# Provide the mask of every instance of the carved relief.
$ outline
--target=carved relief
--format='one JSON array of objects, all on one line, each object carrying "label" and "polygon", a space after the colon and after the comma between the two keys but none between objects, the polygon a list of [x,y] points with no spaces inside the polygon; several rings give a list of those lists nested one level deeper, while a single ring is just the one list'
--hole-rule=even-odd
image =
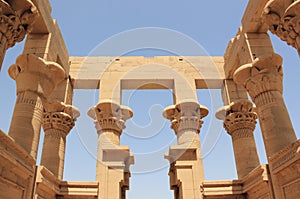
[{"label": "carved relief", "polygon": [[91,108],[88,113],[89,116],[96,120],[95,124],[97,129],[98,133],[100,133],[104,131],[111,130],[120,134],[125,127],[125,122],[133,116],[133,112],[128,107],[119,105],[116,103],[109,101],[103,101],[99,103],[96,106]]},{"label": "carved relief", "polygon": [[255,103],[257,107],[268,104],[272,103],[276,103],[278,99],[278,94],[281,95],[282,93],[283,87],[282,83],[283,77],[282,63],[282,59],[279,55],[275,54],[271,54],[266,56],[257,58],[252,64],[247,64],[238,68],[234,74],[233,80],[238,84],[244,85],[252,99]]},{"label": "carved relief", "polygon": [[191,145],[196,147],[200,147],[200,143],[198,134],[199,134],[201,126],[202,126],[203,122],[202,118],[203,118],[208,115],[208,110],[206,107],[202,106],[197,102],[191,101],[184,101],[186,102],[179,103],[175,105],[167,107],[164,111],[163,116],[171,121],[171,127],[175,132],[177,136],[178,145],[186,144]]},{"label": "carved relief", "polygon": [[31,99],[29,95],[28,97],[28,93],[23,92],[21,93],[17,96],[17,98],[16,103],[19,104],[27,104],[35,107],[39,109],[42,109],[43,107],[41,100],[38,99],[40,98],[37,98]]},{"label": "carved relief", "polygon": [[276,0],[271,0],[266,6],[263,13],[263,17],[266,24],[268,24],[269,28],[272,33],[277,35],[280,39],[286,42],[290,45],[297,49],[300,55],[300,40],[299,36],[300,32],[300,15],[299,17],[300,9],[300,1],[290,0],[286,1]]},{"label": "carved relief", "polygon": [[[31,30],[32,26],[38,15],[38,12],[36,8],[32,2],[28,0],[24,1],[19,1],[15,2],[7,1],[1,1],[0,4],[1,8],[0,17],[0,32],[3,34],[7,41],[6,44],[6,48],[9,48],[15,45],[15,43],[22,41],[27,33]],[[17,5],[19,4],[24,4],[22,5]]]},{"label": "carved relief", "polygon": [[66,105],[62,103],[56,102],[47,102],[44,107],[43,126],[45,132],[46,132],[51,129],[55,129],[65,133],[67,135],[71,130],[74,127],[76,119],[78,118],[80,114],[78,110],[74,107],[70,105]]},{"label": "carved relief", "polygon": [[257,114],[253,111],[254,108],[251,102],[247,100],[240,100],[233,102],[229,105],[223,107],[217,111],[216,116],[219,119],[224,121],[223,125],[229,135],[231,135],[235,157],[236,166],[239,179],[243,179],[247,175],[260,164],[256,148],[253,132],[255,130],[256,124]]},{"label": "carved relief", "polygon": [[282,59],[278,54],[272,53],[256,58],[253,63],[244,65],[237,69],[234,74],[233,79],[236,83],[244,86],[254,102],[257,108],[257,112],[259,116],[262,131],[267,155],[267,157],[270,157],[297,140],[297,138],[290,120],[289,115],[282,96],[283,87],[282,82],[283,78],[282,63]]},{"label": "carved relief", "polygon": [[56,86],[67,77],[66,76],[64,69],[58,64],[54,62],[48,62],[41,58],[31,54],[22,54],[17,58],[16,63],[9,67],[8,71],[11,78],[17,82],[17,93],[19,93],[27,91],[31,91],[41,95],[41,97],[47,98],[53,91]]},{"label": "carved relief", "polygon": [[100,102],[95,106],[89,109],[88,114],[88,115],[94,119],[94,121],[95,127],[99,136],[99,140],[102,146],[109,146],[112,144],[118,146],[120,145],[120,136],[122,132],[126,127],[125,122],[133,116],[133,113],[131,109],[125,106],[122,106],[109,100],[105,100]]},{"label": "carved relief", "polygon": [[200,105],[199,103],[190,101],[192,102],[185,102],[179,103],[175,105],[167,107],[164,111],[163,115],[165,118],[170,120],[172,124],[171,127],[177,133],[184,130],[192,130],[197,131],[198,134],[203,123],[202,117],[203,119],[208,113],[208,109],[205,107]]},{"label": "carved relief", "polygon": [[[240,101],[232,102],[231,104],[222,108],[217,111],[216,116],[219,119],[224,120],[224,127],[229,134],[235,139],[237,139],[247,137],[252,137],[253,135],[253,131],[255,130],[257,115],[254,111],[253,113],[253,107],[252,103],[246,100],[242,100]],[[238,131],[238,133],[235,132]]]},{"label": "carved relief", "polygon": [[[256,113],[248,111],[243,111],[245,112],[240,111],[242,112],[234,112],[227,115],[225,120],[224,123],[224,127],[227,131],[230,134],[234,137],[238,138],[247,137],[251,137],[253,132],[255,128],[257,116]],[[243,130],[241,129],[248,129],[252,131],[252,132],[247,131],[243,132],[239,132],[238,136],[235,135],[235,131],[239,130]]]}]

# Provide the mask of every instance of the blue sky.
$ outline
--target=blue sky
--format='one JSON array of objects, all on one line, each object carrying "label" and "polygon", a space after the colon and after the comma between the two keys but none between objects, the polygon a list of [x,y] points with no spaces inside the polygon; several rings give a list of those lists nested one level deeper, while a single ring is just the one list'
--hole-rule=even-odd
[{"label": "blue sky", "polygon": [[[123,1],[119,0],[91,0],[87,1],[71,0],[51,0],[53,11],[52,16],[57,19],[69,52],[70,56],[85,56],[91,53],[96,46],[116,34],[136,28],[151,27],[167,28],[178,32],[192,39],[204,48],[207,54],[211,56],[223,56],[230,38],[234,37],[240,25],[242,16],[248,1],[238,1],[234,0],[222,1],[207,1],[191,0],[187,2],[172,0],[161,1],[157,0],[148,1],[134,0]],[[168,162],[163,159],[163,153],[167,151],[170,144],[174,144],[175,135],[169,127],[170,123],[162,117],[162,110],[173,103],[170,90],[146,91],[122,91],[123,103],[133,109],[134,116],[128,125],[121,138],[121,144],[130,146],[132,152],[136,153],[136,164],[132,166],[131,189],[127,194],[128,199],[147,199],[158,198],[169,199],[173,198],[173,193],[169,191]],[[87,109],[97,103],[99,91],[93,90],[76,90],[74,96],[74,105],[80,109],[81,115],[77,122],[75,129],[68,135],[65,168],[65,180],[95,181],[95,156],[97,144],[97,136],[91,119],[86,116]],[[234,179],[237,177],[235,167],[231,139],[222,128],[222,122],[216,120],[214,116],[214,110],[222,104],[219,90],[197,90],[199,102],[210,108],[210,114],[205,119],[200,136],[204,154],[204,167],[206,180],[213,180]],[[271,36],[275,51],[284,58],[284,96],[298,139],[300,135],[300,125],[298,121],[300,114],[298,87],[300,81],[298,77],[300,73],[299,58],[296,50],[282,42],[278,38]],[[7,70],[21,52],[23,47],[23,42],[8,51],[4,61],[0,75],[0,128],[7,133],[15,100],[15,82],[8,77]],[[127,55],[141,55],[145,56],[166,55],[173,53],[156,49],[128,52]],[[256,127],[255,136],[261,162],[266,164],[266,159],[259,126]]]}]

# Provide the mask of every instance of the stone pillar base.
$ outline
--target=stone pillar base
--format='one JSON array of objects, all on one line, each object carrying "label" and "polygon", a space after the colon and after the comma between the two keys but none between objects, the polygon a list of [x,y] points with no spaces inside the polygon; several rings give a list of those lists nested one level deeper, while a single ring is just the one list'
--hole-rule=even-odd
[{"label": "stone pillar base", "polygon": [[111,147],[101,148],[99,152],[100,158],[97,163],[97,181],[99,181],[99,194],[98,198],[101,199],[111,198],[120,199],[126,199],[126,190],[129,190],[129,181],[130,175],[129,166],[134,163],[134,159],[133,155],[130,151],[128,146],[121,146],[117,147],[113,146]]},{"label": "stone pillar base", "polygon": [[174,146],[170,148],[169,153],[164,156],[170,161],[170,168],[169,172],[170,180],[170,189],[174,191],[174,198],[179,199],[185,199],[189,198],[198,199],[202,199],[201,191],[200,186],[204,179],[204,175],[199,168],[202,166],[202,159],[198,158],[200,152],[198,148],[188,148],[180,146]]}]

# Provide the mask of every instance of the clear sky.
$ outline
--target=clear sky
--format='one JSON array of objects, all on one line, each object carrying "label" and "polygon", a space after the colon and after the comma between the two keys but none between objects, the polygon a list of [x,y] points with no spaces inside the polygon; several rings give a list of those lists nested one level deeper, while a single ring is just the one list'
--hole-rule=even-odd
[{"label": "clear sky", "polygon": [[[199,52],[184,49],[185,55],[196,55],[223,56],[230,39],[236,35],[244,11],[248,1],[238,1],[234,0],[220,1],[213,0],[207,1],[192,0],[188,1],[166,0],[162,1],[156,0],[149,1],[133,0],[91,0],[87,1],[71,0],[51,0],[53,11],[52,16],[57,19],[70,55],[75,56],[85,56],[94,53],[97,46],[115,35],[132,29],[150,27],[164,28],[173,30],[203,47],[204,51]],[[167,90],[146,91],[123,91],[123,104],[129,106],[134,112],[133,120],[127,122],[127,127],[121,138],[122,145],[129,145],[131,150],[135,155],[135,164],[132,168],[131,190],[127,192],[128,199],[151,199],[155,198],[168,199],[173,198],[173,193],[169,191],[168,162],[163,159],[163,154],[168,150],[169,144],[176,144],[174,132],[169,128],[170,123],[162,117],[162,111],[167,106],[173,104],[171,91]],[[74,105],[80,109],[81,115],[76,124],[76,128],[68,135],[67,144],[64,179],[68,180],[81,181],[95,181],[95,175],[97,136],[91,119],[86,116],[88,108],[97,104],[99,91],[93,90],[75,90],[74,99]],[[204,161],[205,176],[207,180],[235,179],[237,177],[234,160],[231,139],[222,128],[222,123],[213,117],[215,110],[222,105],[220,90],[198,90],[197,94],[200,103],[210,108],[210,114],[205,119],[200,135]],[[300,71],[299,58],[296,50],[282,42],[276,37],[272,36],[275,52],[283,56],[284,62],[284,96],[298,139],[300,135],[300,128],[299,119],[300,115],[299,96]],[[24,44],[20,43],[7,52],[0,75],[0,128],[7,133],[15,101],[15,82],[8,77],[7,70],[21,52]],[[174,55],[173,51],[166,49],[133,49],[123,54],[132,55],[152,56],[159,55]],[[266,159],[259,126],[256,127],[255,136],[261,162],[266,164]],[[149,35],[142,38],[136,37],[144,41],[153,37]],[[129,46],[136,41],[133,40],[126,41]],[[112,49],[119,49],[117,43]],[[111,51],[102,49],[104,54]]]}]

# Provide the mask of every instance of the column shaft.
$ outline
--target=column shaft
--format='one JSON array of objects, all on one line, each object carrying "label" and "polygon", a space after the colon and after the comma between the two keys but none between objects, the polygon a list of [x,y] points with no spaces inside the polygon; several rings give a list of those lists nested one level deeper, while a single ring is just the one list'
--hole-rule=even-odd
[{"label": "column shaft", "polygon": [[277,91],[271,91],[264,93],[260,94],[255,101],[257,105],[257,110],[259,117],[260,124],[263,134],[264,141],[268,158],[284,148],[290,145],[297,140],[288,112],[281,94]]},{"label": "column shaft", "polygon": [[65,132],[62,131],[57,129],[48,129],[45,133],[43,147],[41,161],[41,165],[45,166],[48,170],[52,172],[58,179],[62,179],[63,175],[64,165],[65,150],[66,144],[66,137]]},{"label": "column shaft", "polygon": [[20,55],[17,59],[14,65],[10,66],[9,71],[10,77],[16,81],[17,89],[17,99],[10,127],[8,134],[36,160],[40,136],[40,129],[42,121],[43,109],[42,103],[51,93],[54,90],[55,86],[65,78],[65,73],[61,66],[53,62],[47,62],[40,58],[33,55]]},{"label": "column shaft", "polygon": [[290,145],[297,140],[289,115],[282,96],[282,80],[283,76],[282,67],[282,58],[276,54],[270,54],[256,59],[252,64],[248,64],[241,67],[234,73],[234,81],[237,83],[245,86],[256,106],[263,135],[267,156],[268,158],[275,154],[284,148]]},{"label": "column shaft", "polygon": [[37,157],[37,153],[40,135],[40,131],[42,120],[43,110],[42,101],[38,94],[30,91],[25,91],[17,95],[17,99],[14,110],[10,127],[8,134],[28,152],[31,156],[35,158]]},{"label": "column shaft", "polygon": [[41,159],[41,165],[45,166],[48,170],[52,172],[59,180],[63,180],[64,163],[66,143],[66,137],[71,130],[74,126],[76,120],[80,115],[79,111],[74,107],[70,105],[65,105],[64,103],[54,102],[46,102],[44,108],[45,110],[43,119],[43,123],[44,133],[45,133],[43,147]]},{"label": "column shaft", "polygon": [[233,102],[229,105],[222,108],[217,111],[216,116],[219,119],[224,120],[224,127],[227,131],[230,136],[231,134],[234,152],[238,178],[241,179],[251,172],[253,170],[260,165],[259,159],[254,138],[253,132],[255,128],[256,124],[257,115],[253,112],[253,108],[252,103],[246,100],[242,100]]},{"label": "column shaft", "polygon": [[89,110],[88,115],[94,119],[95,126],[97,130],[98,136],[98,150],[96,170],[96,178],[99,183],[99,193],[98,198],[101,199],[114,198],[125,199],[125,191],[129,189],[129,179],[130,175],[129,168],[130,164],[133,164],[133,156],[130,152],[128,147],[124,146],[120,146],[120,136],[122,131],[125,127],[125,122],[134,115],[128,107],[118,105],[109,100],[100,102],[94,107]]},{"label": "column shaft", "polygon": [[203,123],[202,118],[208,114],[208,110],[197,102],[191,101],[186,101],[166,108],[164,112],[164,117],[170,120],[172,124],[171,127],[176,133],[178,144],[177,146],[171,146],[168,154],[164,157],[170,161],[170,169],[169,173],[170,179],[170,186],[174,193],[175,198],[180,199],[191,198],[198,199],[202,198],[200,186],[204,179],[204,173],[201,152],[199,133],[200,133],[200,129]]},{"label": "column shaft", "polygon": [[7,39],[1,31],[0,34],[0,70],[4,59],[7,48]]},{"label": "column shaft", "polygon": [[253,170],[260,165],[260,164],[256,147],[256,145],[253,134],[253,131],[249,129],[244,129],[246,130],[239,130],[238,132],[232,133],[232,140],[235,157],[236,166],[239,179],[241,179],[251,172]]}]

